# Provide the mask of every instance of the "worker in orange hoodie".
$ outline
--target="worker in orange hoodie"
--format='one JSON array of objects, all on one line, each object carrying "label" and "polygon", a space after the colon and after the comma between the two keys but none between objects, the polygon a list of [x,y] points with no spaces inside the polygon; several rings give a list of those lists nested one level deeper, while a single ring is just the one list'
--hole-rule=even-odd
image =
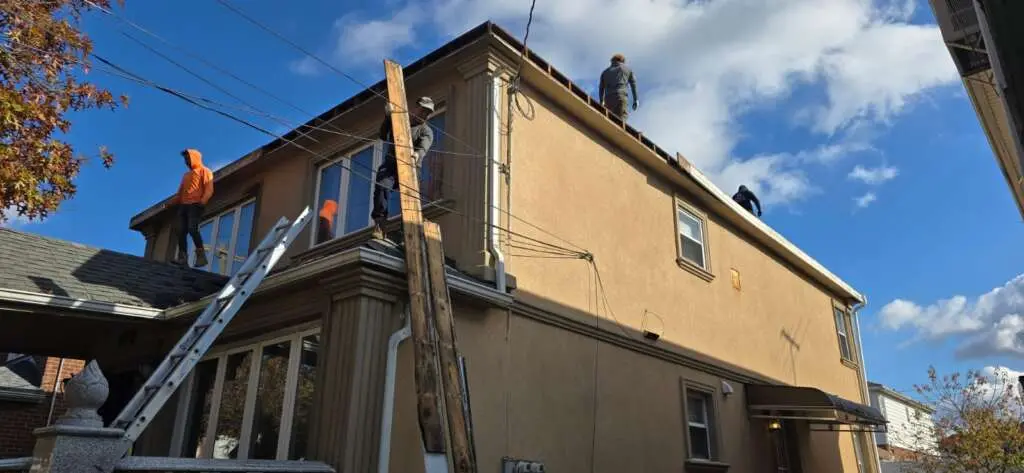
[{"label": "worker in orange hoodie", "polygon": [[195,248],[195,267],[205,267],[208,263],[200,232],[198,227],[203,214],[204,207],[214,194],[213,172],[202,164],[202,154],[196,149],[187,149],[181,152],[188,170],[183,175],[178,192],[170,204],[178,206],[179,223],[178,246],[175,263],[183,265],[187,264],[187,237],[191,235]]},{"label": "worker in orange hoodie", "polygon": [[333,236],[333,226],[337,211],[337,202],[331,199],[327,199],[323,202],[319,215],[319,222],[316,239],[316,245],[330,240]]}]

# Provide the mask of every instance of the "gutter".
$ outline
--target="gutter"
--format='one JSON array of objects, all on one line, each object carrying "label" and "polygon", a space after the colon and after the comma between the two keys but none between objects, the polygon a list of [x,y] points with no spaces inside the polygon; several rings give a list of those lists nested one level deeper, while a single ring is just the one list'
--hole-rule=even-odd
[{"label": "gutter", "polygon": [[157,319],[163,313],[161,309],[139,306],[80,299],[56,295],[8,289],[0,289],[0,301],[11,302],[39,306],[60,308],[148,319]]},{"label": "gutter", "polygon": [[[254,295],[293,284],[308,279],[313,278],[329,270],[350,264],[365,263],[395,272],[404,274],[406,270],[404,259],[366,248],[354,248],[272,274],[265,279],[257,288]],[[446,279],[452,291],[484,300],[500,307],[509,307],[512,303],[512,297],[504,293],[500,293],[491,287],[446,271]],[[196,313],[200,311],[211,302],[215,293],[196,301],[165,309],[159,319],[172,319]]]},{"label": "gutter", "polygon": [[37,404],[43,402],[45,399],[45,395],[42,390],[33,389],[11,388],[6,388],[0,387],[0,400],[4,401],[13,402],[30,403]]},{"label": "gutter", "polygon": [[507,292],[507,285],[505,269],[505,258],[500,249],[500,236],[499,232],[500,218],[500,190],[499,179],[501,172],[499,160],[500,156],[500,106],[501,94],[499,81],[496,75],[492,74],[489,79],[490,95],[488,101],[489,112],[487,121],[488,139],[488,166],[487,179],[490,196],[488,200],[489,210],[488,249],[492,256],[495,275],[495,289],[502,293]]},{"label": "gutter", "polygon": [[411,319],[408,306],[403,313],[404,323],[402,328],[392,334],[389,338],[386,365],[386,373],[384,393],[384,402],[381,421],[381,434],[379,446],[378,467],[378,473],[389,473],[389,465],[395,397],[395,389],[397,370],[397,357],[399,345],[411,336]]},{"label": "gutter", "polygon": [[[870,392],[869,385],[867,380],[865,359],[863,353],[863,346],[861,332],[859,310],[865,306],[867,302],[865,298],[852,307],[853,315],[855,319],[854,330],[855,329],[858,348],[858,354],[860,369],[860,379],[865,403],[870,406]],[[868,444],[872,446],[873,456],[873,471],[882,472],[877,446],[873,440],[875,435],[872,435]]]}]

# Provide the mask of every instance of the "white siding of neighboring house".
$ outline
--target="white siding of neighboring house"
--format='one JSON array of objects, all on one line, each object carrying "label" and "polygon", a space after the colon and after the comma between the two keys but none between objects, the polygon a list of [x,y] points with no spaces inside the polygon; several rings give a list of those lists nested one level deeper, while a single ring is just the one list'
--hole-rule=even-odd
[{"label": "white siding of neighboring house", "polygon": [[[885,406],[880,401],[880,397],[879,393],[872,391],[870,394],[870,405],[879,409],[884,417],[889,420],[888,416],[885,410]],[[876,445],[888,445],[887,432],[883,431],[874,433]],[[887,426],[891,430],[891,424]]]},{"label": "white siding of neighboring house", "polygon": [[927,451],[932,450],[937,446],[933,436],[933,423],[929,414],[895,399],[879,393],[872,393],[872,403],[878,402],[878,406],[889,423],[887,427],[888,433],[875,435],[879,445],[887,445],[914,451]]}]

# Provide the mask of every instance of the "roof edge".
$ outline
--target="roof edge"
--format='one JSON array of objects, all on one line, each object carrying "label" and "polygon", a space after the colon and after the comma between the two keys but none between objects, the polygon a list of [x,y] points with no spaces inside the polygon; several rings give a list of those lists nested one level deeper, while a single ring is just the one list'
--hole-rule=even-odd
[{"label": "roof edge", "polygon": [[[363,247],[356,247],[296,266],[268,276],[252,295],[255,295],[307,280],[337,267],[356,263],[368,264],[396,272],[405,273],[405,260],[375,250]],[[454,292],[478,298],[502,307],[509,307],[512,303],[512,296],[502,293],[491,287],[447,271],[446,275],[450,289]],[[212,294],[200,300],[165,309],[158,318],[168,320],[196,313],[202,310],[217,294]]]},{"label": "roof edge", "polygon": [[20,388],[0,387],[0,401],[27,403],[40,403],[44,401],[47,395],[40,389],[28,389]]},{"label": "roof edge", "polygon": [[19,303],[37,306],[67,309],[148,319],[155,319],[162,313],[162,309],[81,299],[42,293],[31,292],[8,289],[0,289],[0,301]]},{"label": "roof edge", "polygon": [[924,411],[930,414],[934,413],[935,409],[927,405],[904,394],[898,392],[880,383],[869,382],[869,391],[885,395]]}]

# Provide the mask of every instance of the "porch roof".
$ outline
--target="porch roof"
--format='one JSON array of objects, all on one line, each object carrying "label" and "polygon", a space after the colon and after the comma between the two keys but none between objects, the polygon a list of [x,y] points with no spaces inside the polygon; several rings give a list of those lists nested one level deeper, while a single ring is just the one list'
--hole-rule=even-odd
[{"label": "porch roof", "polygon": [[0,260],[5,262],[0,274],[0,302],[54,306],[94,312],[152,318],[158,316],[163,309],[199,299],[218,290],[227,280],[224,276],[145,259],[140,257],[9,229],[0,229]]},{"label": "porch roof", "polygon": [[888,423],[878,408],[848,400],[813,387],[770,385],[748,385],[746,388],[747,402],[751,417],[758,418],[789,419],[807,420],[812,423],[830,425],[838,425],[842,424],[866,428],[883,427]]}]

